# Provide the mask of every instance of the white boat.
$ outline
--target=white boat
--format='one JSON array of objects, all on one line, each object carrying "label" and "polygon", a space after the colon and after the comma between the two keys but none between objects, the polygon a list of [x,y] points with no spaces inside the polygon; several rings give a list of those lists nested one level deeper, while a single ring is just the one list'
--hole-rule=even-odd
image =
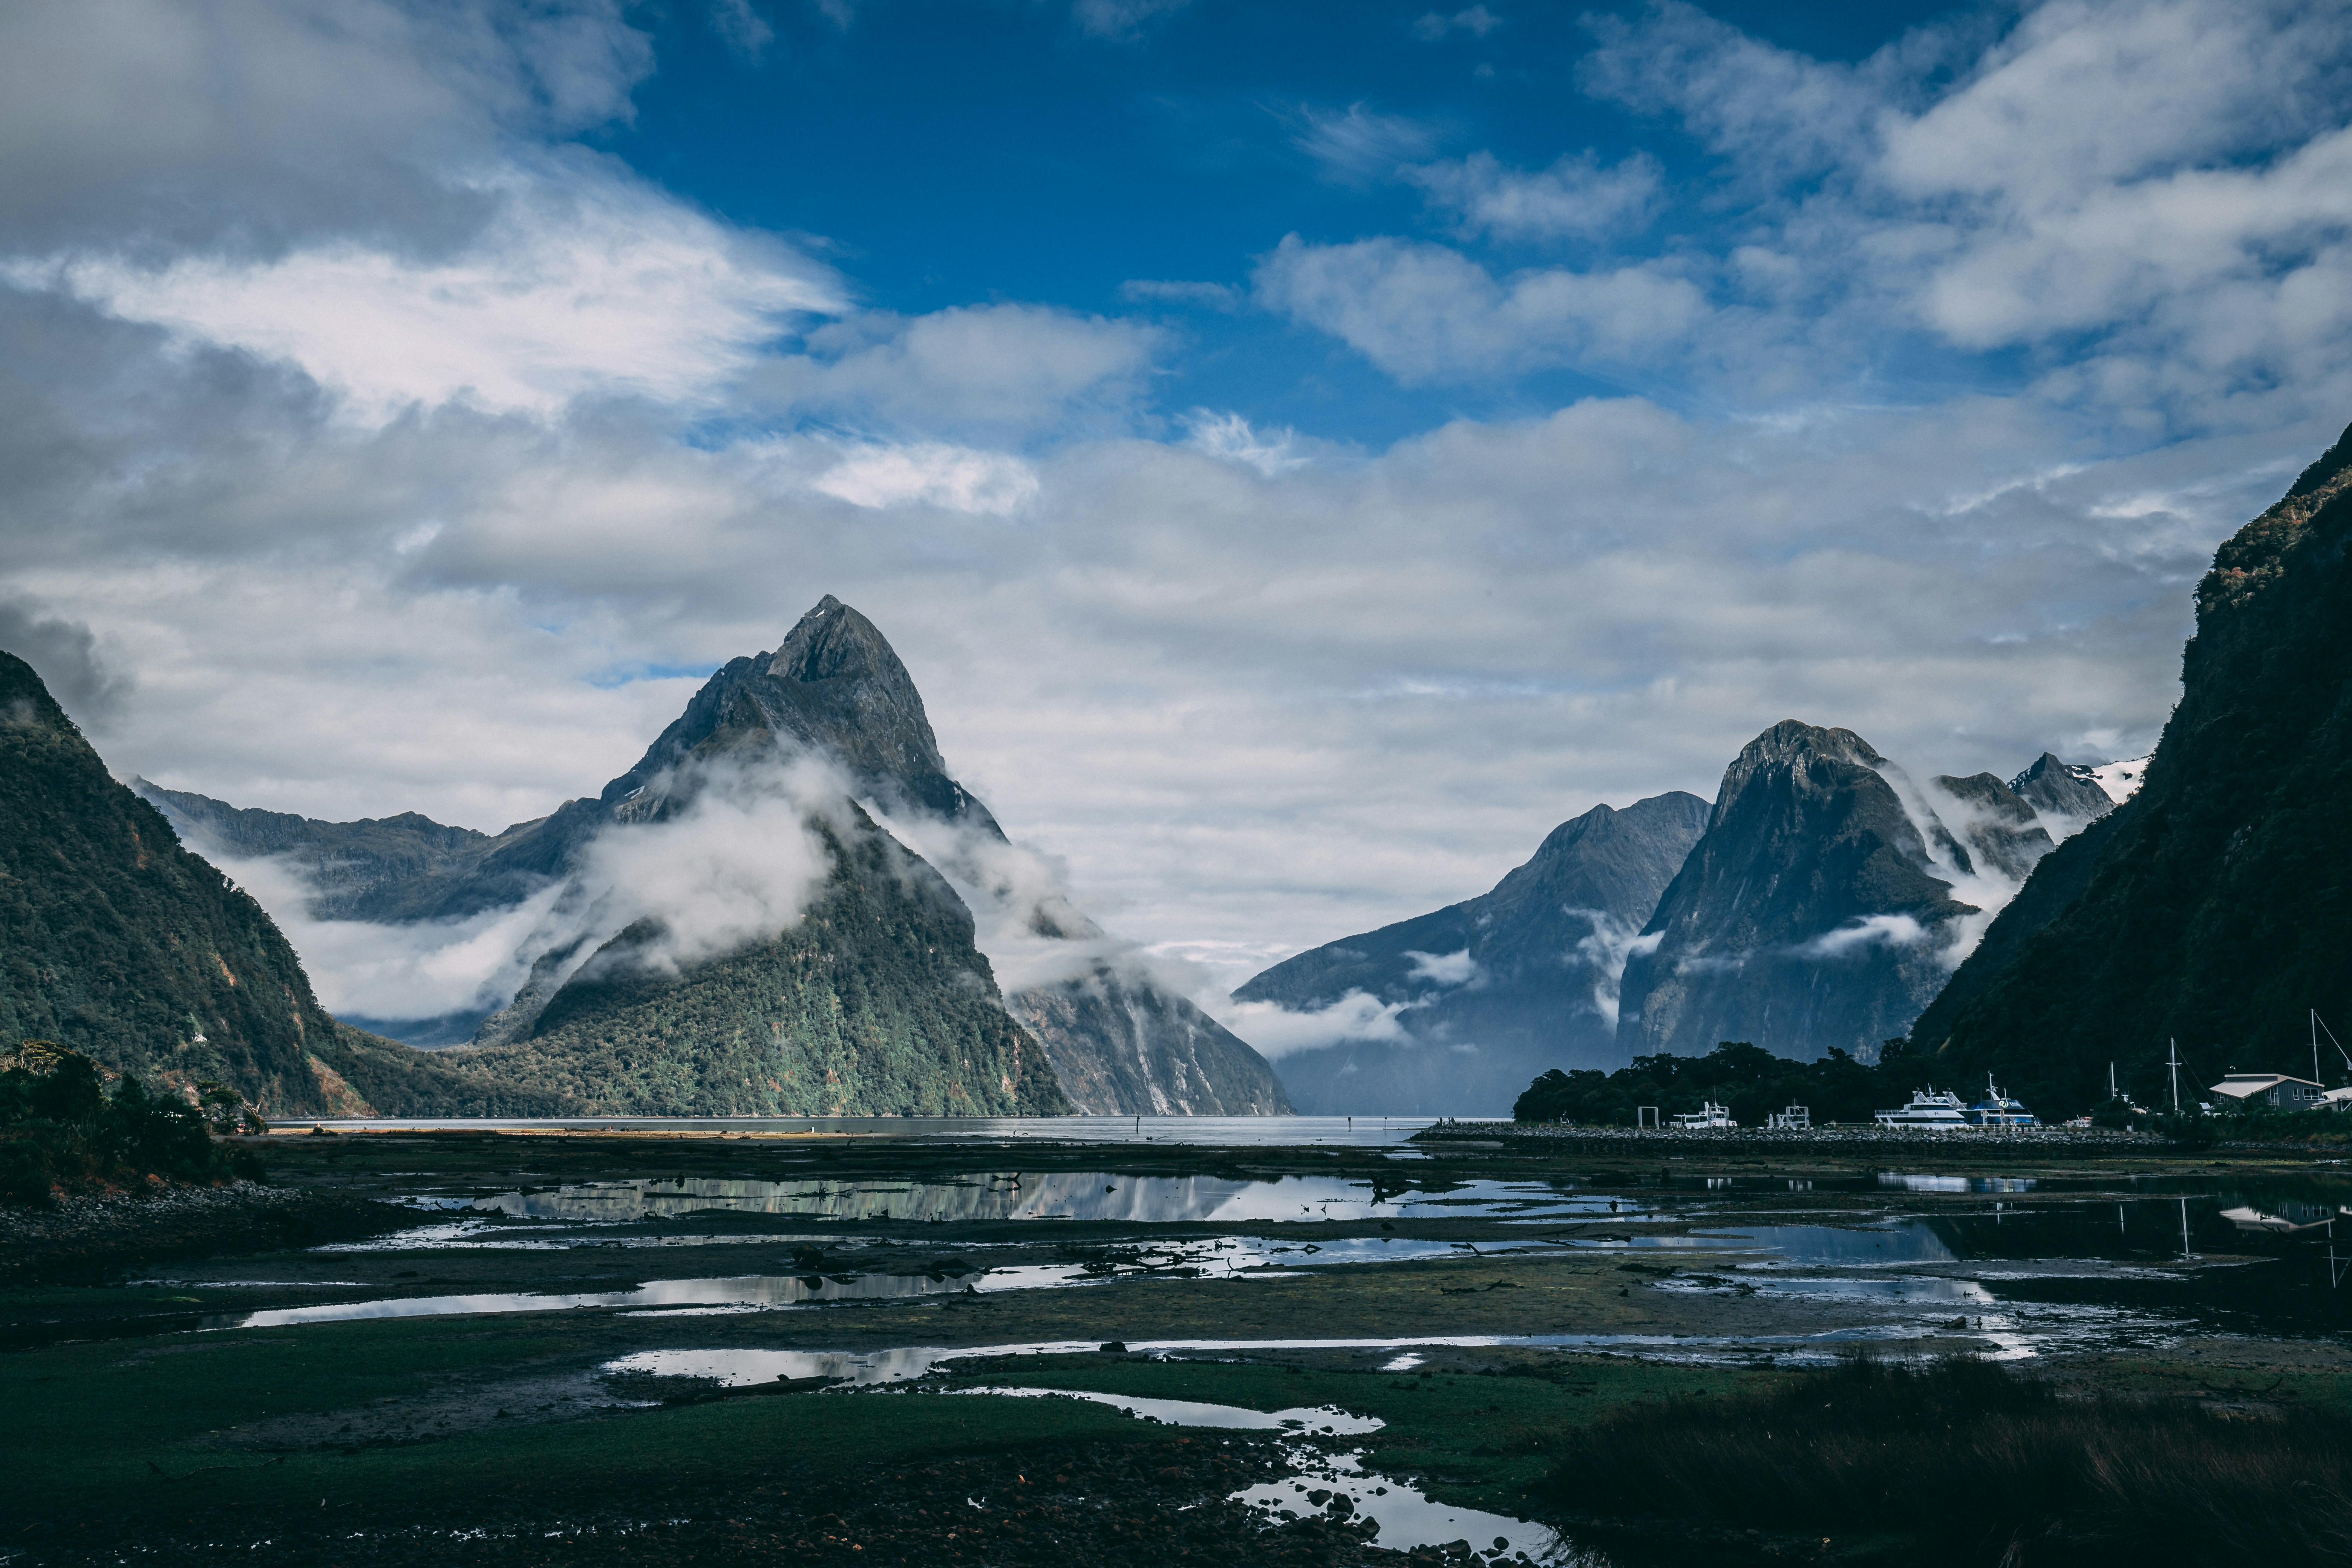
[{"label": "white boat", "polygon": [[2031,1127],[2039,1125],[2037,1118],[2020,1101],[2008,1098],[1993,1085],[1991,1075],[1988,1074],[1987,1098],[1968,1109],[1967,1117],[1972,1124],[1981,1127]]},{"label": "white boat", "polygon": [[1704,1100],[1702,1111],[1678,1114],[1674,1118],[1676,1130],[1728,1130],[1738,1128],[1738,1123],[1730,1118],[1727,1107]]},{"label": "white boat", "polygon": [[1915,1091],[1907,1104],[1902,1108],[1874,1111],[1874,1121],[1885,1127],[1924,1129],[1968,1129],[1972,1125],[1958,1095],[1950,1091],[1935,1091],[1932,1087]]}]

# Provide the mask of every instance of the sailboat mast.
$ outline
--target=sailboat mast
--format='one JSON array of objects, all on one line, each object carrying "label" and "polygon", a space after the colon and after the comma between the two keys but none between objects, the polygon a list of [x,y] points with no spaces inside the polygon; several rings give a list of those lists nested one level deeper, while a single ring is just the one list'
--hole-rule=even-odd
[{"label": "sailboat mast", "polygon": [[2169,1040],[2168,1065],[2170,1068],[2170,1088],[2173,1114],[2178,1115],[2179,1111],[2179,1102],[2178,1084],[2178,1073],[2177,1037]]}]

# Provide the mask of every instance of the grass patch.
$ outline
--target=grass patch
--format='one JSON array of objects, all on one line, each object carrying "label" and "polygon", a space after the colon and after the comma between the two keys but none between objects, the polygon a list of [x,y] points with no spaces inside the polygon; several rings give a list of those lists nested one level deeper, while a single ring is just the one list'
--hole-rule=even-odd
[{"label": "grass patch", "polygon": [[1438,1369],[1395,1373],[1186,1360],[1074,1361],[1056,1357],[996,1366],[958,1383],[1059,1388],[1221,1404],[1264,1411],[1328,1405],[1383,1420],[1383,1429],[1362,1439],[1370,1467],[1389,1475],[1415,1478],[1430,1494],[1457,1504],[1524,1516],[1572,1432],[1608,1414],[1629,1406],[1757,1390],[1786,1378],[1786,1373],[1675,1365],[1607,1357],[1549,1357],[1495,1372]]},{"label": "grass patch", "polygon": [[142,1523],[190,1525],[227,1512],[258,1521],[349,1508],[366,1517],[474,1520],[574,1509],[625,1507],[682,1489],[714,1494],[781,1474],[840,1475],[866,1467],[1079,1440],[1160,1441],[1175,1434],[1093,1405],[810,1394],[740,1398],[620,1413],[609,1418],[478,1430],[427,1443],[278,1452],[218,1445],[271,1417],[347,1409],[378,1399],[412,1395],[473,1373],[582,1364],[586,1342],[554,1324],[488,1325],[476,1321],[324,1324],[300,1330],[182,1336],[136,1352],[119,1344],[74,1344],[0,1358],[0,1518],[88,1521],[97,1532],[133,1531]]},{"label": "grass patch", "polygon": [[1731,1401],[1681,1401],[1612,1412],[1570,1436],[1543,1492],[1570,1514],[1778,1531],[1833,1542],[1846,1560],[1933,1564],[2114,1563],[2288,1564],[2342,1563],[2352,1554],[2352,1424],[2334,1411],[2298,1405],[2275,1417],[2217,1413],[2193,1401],[2074,1394],[1976,1361],[1948,1362],[1920,1369],[1860,1360]]}]

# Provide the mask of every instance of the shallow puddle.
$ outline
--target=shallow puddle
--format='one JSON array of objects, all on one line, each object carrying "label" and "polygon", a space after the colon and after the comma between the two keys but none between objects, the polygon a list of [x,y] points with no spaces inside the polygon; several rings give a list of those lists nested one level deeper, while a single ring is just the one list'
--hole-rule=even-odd
[{"label": "shallow puddle", "polygon": [[[1233,1493],[1233,1500],[1294,1517],[1314,1515],[1373,1521],[1378,1545],[1398,1551],[1467,1540],[1481,1554],[1501,1560],[1605,1568],[1602,1559],[1572,1552],[1550,1528],[1488,1512],[1434,1502],[1404,1482],[1363,1470],[1360,1454],[1331,1454],[1306,1446],[1285,1450],[1297,1475]],[[604,1364],[605,1373],[706,1379],[730,1387],[828,1376],[854,1387],[918,1379],[952,1359],[1096,1351],[1090,1342],[943,1350],[909,1349],[867,1354],[760,1351],[645,1352]],[[1143,1419],[1190,1427],[1273,1432],[1303,1436],[1360,1436],[1383,1428],[1382,1420],[1326,1405],[1265,1412],[1219,1404],[1020,1385],[939,1390],[932,1397],[1067,1398],[1110,1406]]]},{"label": "shallow puddle", "polygon": [[[1368,1237],[1312,1245],[1223,1237],[1152,1246],[1106,1247],[1080,1258],[980,1268],[964,1266],[926,1273],[847,1272],[657,1280],[623,1290],[578,1293],[512,1292],[401,1297],[218,1316],[204,1320],[203,1329],[263,1328],[335,1321],[604,1309],[635,1314],[774,1310],[836,1303],[1080,1287],[1131,1278],[1281,1280],[1311,1267],[1455,1256],[1465,1249],[1451,1243]],[[1513,1249],[1490,1248],[1479,1256],[1504,1256]]]},{"label": "shallow puddle", "polygon": [[1005,1386],[988,1386],[938,1391],[944,1395],[993,1395],[1017,1397],[1066,1398],[1103,1405],[1141,1418],[1176,1426],[1245,1430],[1282,1431],[1307,1436],[1356,1436],[1380,1430],[1386,1423],[1376,1417],[1350,1414],[1332,1406],[1286,1409],[1270,1413],[1201,1402],[1134,1396],[1089,1391]]},{"label": "shallow puddle", "polygon": [[1405,1483],[1364,1470],[1358,1454],[1328,1455],[1304,1447],[1289,1456],[1299,1475],[1260,1484],[1233,1494],[1233,1500],[1298,1519],[1313,1515],[1370,1520],[1380,1527],[1374,1540],[1381,1548],[1401,1552],[1462,1542],[1493,1561],[1557,1564],[1563,1568],[1607,1568],[1605,1558],[1576,1550],[1549,1527],[1486,1511],[1433,1501]]},{"label": "shallow puddle", "polygon": [[627,1290],[580,1293],[493,1293],[407,1297],[257,1311],[206,1318],[200,1326],[205,1330],[268,1328],[319,1322],[446,1315],[525,1313],[599,1308],[642,1313],[769,1310],[824,1301],[890,1300],[963,1291],[965,1284],[953,1279],[899,1275],[856,1276],[756,1277],[652,1281]]}]

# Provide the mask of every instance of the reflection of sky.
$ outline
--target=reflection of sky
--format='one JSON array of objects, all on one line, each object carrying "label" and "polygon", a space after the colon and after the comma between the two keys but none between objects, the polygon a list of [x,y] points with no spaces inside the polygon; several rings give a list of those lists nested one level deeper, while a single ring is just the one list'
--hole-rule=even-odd
[{"label": "reflection of sky", "polygon": [[1927,1225],[1918,1222],[1904,1222],[1882,1227],[1861,1229],[1811,1226],[1742,1227],[1738,1234],[1792,1262],[1821,1265],[1867,1266],[1876,1264],[1946,1263],[1958,1260],[1956,1256]]},{"label": "reflection of sky", "polygon": [[760,1310],[839,1301],[898,1299],[971,1290],[981,1293],[1076,1286],[1133,1277],[1279,1279],[1296,1269],[1337,1264],[1400,1261],[1469,1253],[1493,1257],[1517,1250],[1391,1237],[1360,1237],[1309,1244],[1246,1238],[1211,1238],[1103,1249],[1093,1260],[1006,1266],[953,1275],[833,1273],[652,1281],[627,1290],[571,1294],[503,1293],[406,1297],[263,1311],[209,1320],[206,1329],[277,1327],[308,1322],[419,1316],[530,1312],[591,1308],[633,1311],[696,1310]]},{"label": "reflection of sky", "polygon": [[1919,1193],[2022,1193],[2034,1191],[2038,1184],[2036,1178],[1922,1174],[1889,1172],[1877,1176],[1879,1186]]},{"label": "reflection of sky", "polygon": [[695,1179],[584,1184],[481,1198],[471,1206],[520,1218],[622,1223],[715,1209],[849,1221],[995,1221],[1061,1218],[1141,1223],[1242,1223],[1606,1213],[1619,1211],[1624,1201],[1561,1193],[1543,1185],[1476,1181],[1433,1193],[1400,1186],[1378,1191],[1370,1182],[1306,1176],[1250,1180],[1210,1176],[1142,1177],[1109,1173],[1001,1173],[945,1182]]},{"label": "reflection of sky", "polygon": [[1307,1494],[1325,1489],[1348,1495],[1353,1504],[1355,1517],[1378,1521],[1378,1542],[1384,1550],[1405,1552],[1468,1539],[1483,1548],[1498,1541],[1497,1560],[1509,1553],[1540,1563],[1593,1563],[1599,1560],[1574,1553],[1551,1527],[1430,1500],[1410,1485],[1387,1476],[1364,1472],[1359,1454],[1326,1455],[1310,1451],[1293,1454],[1293,1463],[1305,1461],[1309,1467],[1296,1477],[1261,1483],[1233,1494],[1233,1500],[1276,1510],[1295,1519],[1322,1512]]},{"label": "reflection of sky", "polygon": [[412,1297],[259,1311],[205,1322],[205,1329],[260,1329],[323,1321],[445,1315],[531,1312],[591,1308],[635,1310],[699,1307],[779,1308],[814,1301],[891,1299],[961,1291],[961,1281],[921,1276],[874,1275],[835,1279],[784,1277],[655,1280],[627,1290],[571,1294],[503,1293]]}]

